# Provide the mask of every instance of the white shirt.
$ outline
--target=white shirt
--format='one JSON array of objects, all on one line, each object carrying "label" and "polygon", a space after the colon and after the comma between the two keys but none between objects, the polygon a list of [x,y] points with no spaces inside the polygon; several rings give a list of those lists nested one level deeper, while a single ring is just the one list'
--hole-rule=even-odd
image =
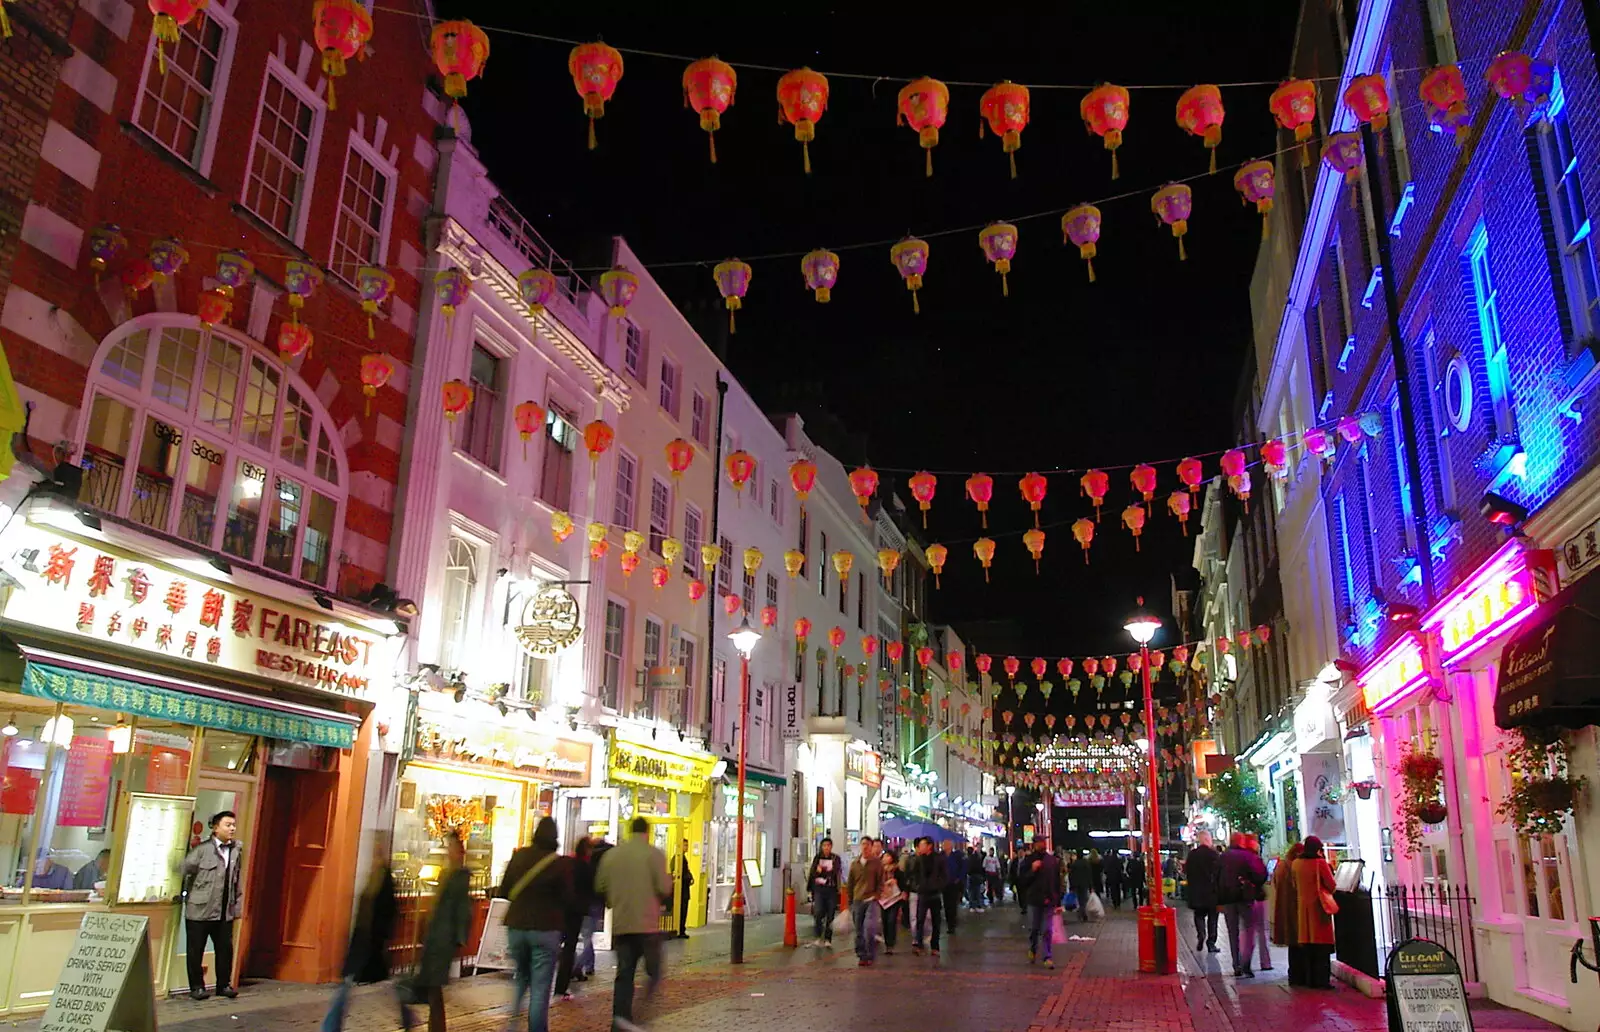
[{"label": "white shirt", "polygon": [[229,873],[235,855],[236,843],[232,842],[225,844],[214,835],[212,841],[222,862],[225,874]]}]

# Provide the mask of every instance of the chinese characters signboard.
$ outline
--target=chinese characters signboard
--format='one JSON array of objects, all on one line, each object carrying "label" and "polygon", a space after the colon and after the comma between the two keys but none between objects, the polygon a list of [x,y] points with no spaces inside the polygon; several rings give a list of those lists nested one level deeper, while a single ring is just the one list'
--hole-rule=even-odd
[{"label": "chinese characters signboard", "polygon": [[431,760],[519,775],[566,786],[587,787],[591,780],[592,745],[587,742],[489,725],[454,722],[449,726],[423,721],[418,726],[415,755],[418,760]]}]

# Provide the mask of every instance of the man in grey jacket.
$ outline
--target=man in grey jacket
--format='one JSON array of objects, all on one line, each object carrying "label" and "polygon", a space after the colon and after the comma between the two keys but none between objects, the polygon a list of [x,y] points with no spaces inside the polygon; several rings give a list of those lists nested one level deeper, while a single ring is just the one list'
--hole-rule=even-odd
[{"label": "man in grey jacket", "polygon": [[650,826],[644,817],[636,817],[632,822],[630,839],[606,852],[596,870],[595,891],[613,911],[613,943],[618,957],[614,988],[613,1025],[624,1032],[635,1032],[632,1007],[636,969],[642,958],[647,974],[647,999],[653,995],[662,978],[661,964],[660,919],[662,904],[672,900],[673,888],[664,854],[649,842]]},{"label": "man in grey jacket", "polygon": [[216,962],[216,993],[230,999],[239,995],[233,985],[233,926],[242,909],[242,846],[236,841],[237,819],[234,811],[220,811],[210,819],[211,836],[189,851],[182,863],[187,964],[191,999],[204,1000],[210,995],[205,988],[203,960],[208,937],[212,941]]}]

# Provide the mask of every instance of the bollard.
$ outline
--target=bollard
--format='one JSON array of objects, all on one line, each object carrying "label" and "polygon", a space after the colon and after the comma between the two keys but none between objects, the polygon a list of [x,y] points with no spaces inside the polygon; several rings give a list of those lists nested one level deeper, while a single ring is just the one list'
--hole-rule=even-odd
[{"label": "bollard", "polygon": [[1153,929],[1153,934],[1155,974],[1168,974],[1168,930],[1165,924],[1157,922]]},{"label": "bollard", "polygon": [[784,946],[793,948],[798,947],[797,924],[797,904],[796,895],[792,887],[785,889],[784,912],[785,916],[784,937]]}]

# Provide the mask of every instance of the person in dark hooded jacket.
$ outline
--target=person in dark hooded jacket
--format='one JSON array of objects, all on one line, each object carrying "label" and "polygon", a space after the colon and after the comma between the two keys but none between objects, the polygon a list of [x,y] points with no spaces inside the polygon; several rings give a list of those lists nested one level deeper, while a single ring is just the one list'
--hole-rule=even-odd
[{"label": "person in dark hooded jacket", "polygon": [[398,917],[396,885],[391,868],[385,862],[375,868],[362,896],[342,972],[342,981],[335,991],[321,1028],[323,1032],[340,1032],[344,1026],[351,986],[355,984],[369,984],[386,980],[390,974],[388,948]]},{"label": "person in dark hooded jacket", "polygon": [[525,992],[528,996],[528,1032],[545,1032],[548,1026],[548,1010],[552,983],[561,949],[562,936],[569,914],[577,908],[571,859],[559,855],[558,829],[552,818],[541,818],[530,846],[514,851],[496,895],[509,901],[505,914],[508,944],[514,965],[512,1013],[514,1021]]},{"label": "person in dark hooded jacket", "polygon": [[1263,886],[1267,879],[1266,866],[1259,855],[1244,847],[1245,836],[1235,831],[1231,837],[1229,846],[1220,859],[1217,882],[1217,901],[1225,907],[1224,915],[1230,942],[1235,977],[1253,978],[1252,953],[1256,938],[1254,929],[1256,900],[1265,898]]},{"label": "person in dark hooded jacket", "polygon": [[1218,910],[1217,884],[1220,856],[1211,846],[1211,839],[1208,833],[1200,832],[1194,847],[1184,862],[1184,871],[1187,882],[1186,900],[1193,914],[1196,939],[1196,951],[1220,952],[1217,942]]}]

